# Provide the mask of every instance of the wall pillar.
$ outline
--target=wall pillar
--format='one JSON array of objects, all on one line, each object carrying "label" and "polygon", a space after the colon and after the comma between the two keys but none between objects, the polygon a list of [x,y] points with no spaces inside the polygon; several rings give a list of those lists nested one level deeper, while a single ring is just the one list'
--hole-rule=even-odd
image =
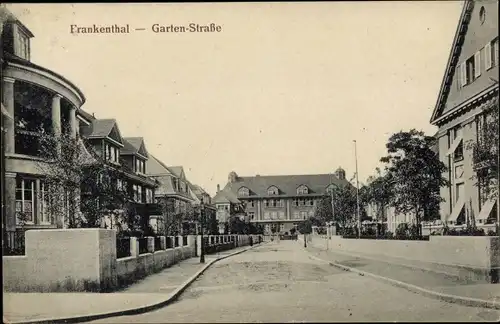
[{"label": "wall pillar", "polygon": [[[61,124],[61,110],[60,101],[62,97],[61,95],[57,94],[52,98],[51,113],[52,125],[52,129],[56,137],[60,136],[62,131]],[[57,152],[60,153],[61,148],[60,146],[60,142],[56,141],[57,148]]]},{"label": "wall pillar", "polygon": [[10,154],[15,153],[15,127],[14,118],[15,114],[14,93],[14,84],[15,80],[11,78],[4,77],[2,81],[3,104],[9,116],[1,116],[4,121],[6,130],[5,131],[5,153]]}]

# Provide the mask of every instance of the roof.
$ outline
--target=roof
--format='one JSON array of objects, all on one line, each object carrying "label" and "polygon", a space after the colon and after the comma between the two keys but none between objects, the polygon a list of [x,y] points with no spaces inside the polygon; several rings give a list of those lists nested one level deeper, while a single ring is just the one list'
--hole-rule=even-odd
[{"label": "roof", "polygon": [[184,171],[182,166],[169,166],[168,168],[173,174],[179,178],[183,178]]},{"label": "roof", "polygon": [[173,176],[172,172],[169,169],[166,165],[157,158],[151,154],[150,153],[149,158],[146,162],[146,168],[147,174],[153,176],[157,176],[166,175]]},{"label": "roof", "polygon": [[436,120],[443,111],[452,83],[455,68],[458,62],[461,50],[465,37],[465,32],[467,28],[474,5],[474,1],[466,0],[463,7],[452,45],[447,63],[445,73],[440,88],[437,101],[430,121],[432,123]]},{"label": "roof", "polygon": [[328,186],[333,183],[334,185],[341,186],[351,185],[346,179],[342,180],[332,174],[314,174],[310,175],[289,175],[267,176],[238,177],[234,183],[228,183],[224,189],[231,192],[236,195],[239,189],[243,187],[249,188],[250,196],[268,197],[267,190],[272,186],[278,187],[279,195],[292,196],[297,196],[297,188],[302,185],[307,186],[310,194],[324,194]]},{"label": "roof", "polygon": [[125,155],[134,154],[140,154],[148,158],[148,154],[145,148],[144,141],[143,137],[125,137],[127,138],[123,138],[123,142],[124,146],[119,153]]},{"label": "roof", "polygon": [[231,192],[231,190],[226,188],[224,188],[224,189],[216,193],[215,197],[213,198],[212,203],[216,204],[217,203],[230,203],[237,204],[241,202],[237,197],[235,193]]},{"label": "roof", "polygon": [[80,108],[77,113],[84,119],[88,121],[90,124],[94,119],[95,121],[96,117]]},{"label": "roof", "polygon": [[83,135],[87,137],[100,138],[104,138],[110,135],[113,129],[117,124],[116,119],[94,119],[89,126],[83,127]]}]

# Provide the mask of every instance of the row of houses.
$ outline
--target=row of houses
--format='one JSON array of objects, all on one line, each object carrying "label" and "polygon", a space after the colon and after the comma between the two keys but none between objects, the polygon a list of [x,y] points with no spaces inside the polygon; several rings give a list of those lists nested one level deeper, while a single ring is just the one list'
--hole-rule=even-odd
[{"label": "row of houses", "polygon": [[[144,137],[123,137],[116,119],[101,119],[83,109],[86,99],[84,93],[73,83],[60,74],[31,62],[31,41],[34,36],[30,30],[8,10],[0,7],[2,83],[1,101],[2,105],[2,225],[4,233],[15,233],[20,230],[64,228],[68,225],[64,214],[50,213],[49,205],[50,189],[47,184],[47,173],[42,166],[46,165],[41,144],[42,138],[47,134],[74,139],[81,156],[87,156],[90,161],[99,160],[108,167],[120,172],[121,176],[116,185],[124,190],[134,213],[158,231],[162,230],[167,218],[159,207],[161,201],[173,215],[181,215],[202,202],[211,210],[211,197],[206,191],[188,180],[182,166],[168,166],[149,152]],[[76,199],[67,199],[64,206],[66,212],[81,213],[80,204],[87,198],[83,189],[78,191]],[[102,222],[103,226],[112,227],[114,220],[112,215]],[[67,192],[62,192],[63,197],[69,196]]]}]

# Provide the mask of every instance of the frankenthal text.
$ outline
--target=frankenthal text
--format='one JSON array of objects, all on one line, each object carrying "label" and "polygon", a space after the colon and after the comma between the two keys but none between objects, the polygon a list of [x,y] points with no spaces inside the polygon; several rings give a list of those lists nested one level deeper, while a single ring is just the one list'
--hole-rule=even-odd
[{"label": "frankenthal text", "polygon": [[103,26],[94,24],[89,26],[80,26],[72,24],[70,27],[70,32],[73,34],[117,34],[130,33],[130,27],[128,24],[124,25],[120,25],[116,24]]}]

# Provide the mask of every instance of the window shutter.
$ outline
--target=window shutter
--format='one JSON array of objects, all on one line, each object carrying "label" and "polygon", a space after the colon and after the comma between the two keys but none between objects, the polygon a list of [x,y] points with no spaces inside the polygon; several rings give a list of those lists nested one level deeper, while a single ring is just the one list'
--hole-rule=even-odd
[{"label": "window shutter", "polygon": [[465,86],[467,83],[467,77],[466,64],[464,61],[460,66],[460,68],[461,86]]},{"label": "window shutter", "polygon": [[487,43],[484,49],[485,63],[485,69],[487,70],[491,68],[492,66],[492,58],[491,43]]},{"label": "window shutter", "polygon": [[475,53],[474,58],[474,68],[475,72],[474,74],[474,78],[478,78],[481,74],[481,66],[480,51],[479,51]]}]

